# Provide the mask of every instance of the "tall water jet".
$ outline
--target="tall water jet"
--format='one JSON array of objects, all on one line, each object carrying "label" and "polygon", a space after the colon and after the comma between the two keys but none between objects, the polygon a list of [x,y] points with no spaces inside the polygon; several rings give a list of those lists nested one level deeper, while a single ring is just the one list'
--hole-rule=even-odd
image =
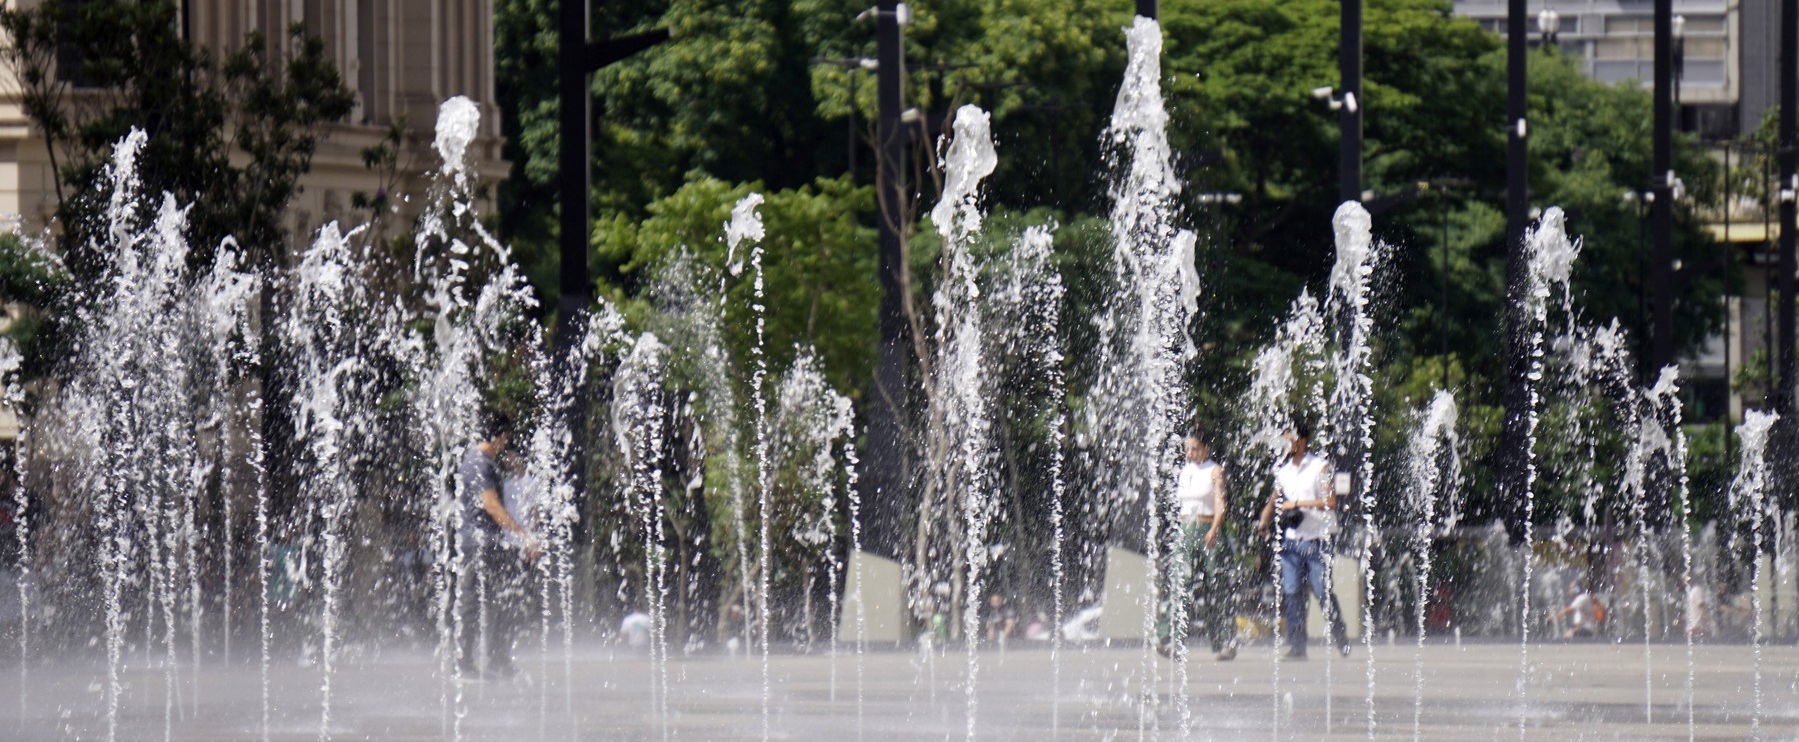
[{"label": "tall water jet", "polygon": [[[843,563],[836,553],[838,538],[838,499],[848,477],[840,454],[848,451],[854,432],[851,400],[836,391],[825,378],[815,350],[806,346],[797,347],[795,359],[778,384],[776,422],[779,446],[779,470],[796,472],[791,536],[807,554],[805,588],[806,602],[814,594],[812,565],[822,563],[826,573],[828,610],[831,632],[827,645],[830,665],[830,698],[835,701],[837,667],[836,652],[840,619],[838,590],[842,580]],[[815,612],[805,610],[808,646],[816,639],[810,634]]]},{"label": "tall water jet", "polygon": [[[272,561],[271,556],[268,478],[265,463],[262,433],[259,425],[246,424],[248,457],[248,466],[253,477],[254,501],[253,540],[256,551],[258,654],[259,700],[259,729],[261,739],[267,742],[270,736],[271,709],[270,676],[272,632],[271,621],[271,586]],[[247,423],[261,418],[267,408],[263,394],[252,391],[248,408],[240,412],[240,418]],[[252,333],[246,353],[253,357],[261,350]]]},{"label": "tall water jet", "polygon": [[291,355],[296,381],[289,404],[297,438],[305,447],[307,464],[302,479],[304,489],[319,495],[309,500],[315,518],[313,531],[320,535],[322,575],[321,644],[319,663],[321,674],[320,739],[330,738],[333,672],[339,639],[337,623],[340,580],[348,550],[346,529],[356,487],[353,478],[354,454],[367,430],[361,429],[356,411],[371,408],[371,367],[365,363],[366,339],[358,338],[349,315],[369,303],[365,285],[356,271],[350,240],[333,222],[322,228],[312,246],[303,253],[295,273],[289,308],[281,324],[281,339]]},{"label": "tall water jet", "polygon": [[[1330,278],[1330,291],[1327,315],[1338,318],[1339,338],[1330,408],[1344,416],[1338,427],[1348,432],[1337,448],[1355,461],[1339,461],[1339,466],[1354,466],[1354,479],[1360,499],[1356,504],[1362,519],[1362,560],[1364,564],[1362,607],[1362,633],[1365,655],[1367,729],[1371,739],[1375,732],[1375,699],[1376,669],[1373,646],[1375,583],[1373,567],[1378,535],[1373,498],[1373,425],[1370,333],[1373,325],[1371,279],[1386,257],[1381,245],[1373,240],[1370,214],[1356,201],[1341,203],[1332,220],[1337,255]],[[1330,668],[1327,654],[1327,679]]]},{"label": "tall water jet", "polygon": [[1771,430],[1779,418],[1778,413],[1751,410],[1744,413],[1744,421],[1736,430],[1740,444],[1738,472],[1730,486],[1729,499],[1731,510],[1747,521],[1751,536],[1751,592],[1753,611],[1751,638],[1753,653],[1753,714],[1750,727],[1752,739],[1761,739],[1761,726],[1764,715],[1763,671],[1764,613],[1762,554],[1766,521],[1773,516],[1767,496],[1768,474],[1766,455]]},{"label": "tall water jet", "polygon": [[664,379],[667,349],[654,334],[639,336],[614,377],[613,427],[628,470],[625,498],[639,524],[644,556],[644,580],[640,592],[642,604],[649,609],[651,621],[650,654],[652,670],[650,681],[651,708],[663,736],[667,737],[668,656],[666,635],[667,567],[664,525],[666,514],[662,480],[665,448],[664,419],[668,410]]},{"label": "tall water jet", "polygon": [[[747,507],[740,449],[734,441],[726,441],[728,475],[738,557],[743,639],[742,645],[747,654],[752,645],[752,598],[754,594],[747,536]],[[727,247],[726,264],[717,279],[718,302],[716,322],[723,322],[730,310],[725,284],[728,277],[741,273],[742,263],[736,254],[737,247],[745,241],[759,242],[764,235],[764,228],[756,209],[762,201],[760,194],[752,194],[734,205],[731,218],[724,226]],[[706,395],[704,403],[722,430],[734,438],[738,431],[735,392],[727,377],[730,367],[722,342],[717,339],[716,323],[701,351],[713,362],[708,365],[715,370],[717,379],[705,388],[718,390]]]},{"label": "tall water jet", "polygon": [[[22,429],[14,446],[13,466],[16,483],[11,494],[16,545],[18,552],[18,572],[16,582],[19,606],[18,647],[20,693],[19,698],[20,715],[23,720],[28,710],[31,623],[30,596],[31,571],[30,546],[30,520],[35,514],[29,512],[24,479],[25,471],[24,458],[28,444]],[[23,359],[12,339],[0,338],[0,405],[9,410],[19,410],[24,399],[24,390],[20,378]]]},{"label": "tall water jet", "polygon": [[[532,367],[539,419],[530,438],[525,478],[542,488],[540,510],[532,520],[545,552],[537,563],[541,581],[540,645],[544,656],[543,697],[547,699],[549,643],[553,608],[560,613],[564,704],[565,713],[572,713],[574,621],[574,526],[580,518],[577,481],[584,473],[569,466],[574,459],[570,413],[577,395],[584,393],[591,366],[607,348],[623,340],[623,320],[611,304],[602,300],[600,308],[586,314],[570,326],[581,328],[579,339],[569,345],[566,358],[554,359],[538,354]],[[532,347],[542,347],[541,338]]]},{"label": "tall water jet", "polygon": [[1539,386],[1544,371],[1544,340],[1549,300],[1558,286],[1567,298],[1573,263],[1579,252],[1580,241],[1569,239],[1564,226],[1564,215],[1560,207],[1550,207],[1542,215],[1537,226],[1525,236],[1528,288],[1524,315],[1529,318],[1527,341],[1525,433],[1524,469],[1522,483],[1523,510],[1521,527],[1523,548],[1519,614],[1520,654],[1516,690],[1520,711],[1518,727],[1521,738],[1526,731],[1528,697],[1530,624],[1533,618],[1530,593],[1533,579],[1533,521],[1535,514],[1535,489],[1538,472],[1535,449],[1541,402]]},{"label": "tall water jet", "polygon": [[[1303,405],[1320,410],[1323,404],[1323,379],[1327,366],[1325,321],[1318,302],[1305,290],[1293,303],[1286,318],[1278,328],[1274,340],[1253,359],[1251,384],[1238,405],[1243,416],[1255,422],[1247,437],[1252,449],[1244,470],[1275,468],[1288,449],[1281,435],[1290,429],[1297,416],[1296,406]],[[1272,642],[1271,647],[1270,681],[1272,685],[1272,728],[1277,738],[1281,730],[1284,713],[1281,700],[1282,676],[1279,642]],[[1271,567],[1268,574],[1274,593],[1274,615],[1283,615],[1284,596],[1278,567]],[[1285,529],[1275,528],[1273,552],[1278,555],[1285,550]]]},{"label": "tall water jet", "polygon": [[956,505],[962,520],[963,542],[960,549],[965,574],[961,627],[967,647],[966,686],[966,738],[977,736],[979,613],[987,555],[986,536],[995,505],[990,491],[991,393],[984,354],[984,318],[980,307],[981,291],[978,285],[982,264],[971,251],[983,219],[979,203],[980,183],[998,164],[986,111],[968,104],[957,111],[952,138],[943,159],[945,182],[943,197],[930,214],[943,243],[944,274],[933,301],[937,321],[930,443],[943,462],[934,476],[943,493],[961,492]]},{"label": "tall water jet", "polygon": [[749,238],[760,239],[761,222],[754,210],[760,197],[740,199],[720,233],[727,250],[724,267],[715,269],[684,252],[660,267],[648,294],[658,308],[649,326],[678,353],[685,380],[693,386],[691,405],[696,417],[695,444],[708,463],[699,485],[722,488],[727,494],[733,546],[737,557],[738,636],[726,641],[749,653],[754,647],[754,604],[757,582],[751,559],[747,491],[755,474],[746,472],[741,422],[741,400],[732,351],[724,342],[723,325],[730,309],[727,279],[744,268],[735,244]]},{"label": "tall water jet", "polygon": [[1407,465],[1407,510],[1414,525],[1410,536],[1416,580],[1416,590],[1414,615],[1416,636],[1413,663],[1414,683],[1413,736],[1414,741],[1422,739],[1423,694],[1425,685],[1423,652],[1426,638],[1426,620],[1432,576],[1432,540],[1438,532],[1438,512],[1443,493],[1459,489],[1461,482],[1460,440],[1456,429],[1457,409],[1454,396],[1446,390],[1439,390],[1422,413],[1409,441]]},{"label": "tall water jet", "polygon": [[[1680,504],[1680,517],[1677,523],[1680,533],[1682,553],[1682,591],[1689,594],[1695,583],[1695,575],[1692,532],[1693,496],[1687,462],[1688,446],[1684,425],[1684,409],[1678,402],[1671,406],[1669,424],[1674,433],[1671,459],[1679,464],[1675,485]],[[1684,607],[1682,632],[1685,642],[1686,671],[1683,681],[1689,739],[1696,737],[1697,719],[1694,702],[1696,678],[1694,617],[1690,601],[1683,600]]]},{"label": "tall water jet", "polygon": [[[1653,638],[1652,605],[1658,592],[1653,585],[1651,565],[1656,559],[1648,500],[1655,492],[1672,491],[1684,469],[1684,461],[1677,459],[1673,436],[1665,425],[1680,418],[1679,371],[1677,366],[1670,365],[1662,369],[1655,384],[1649,389],[1634,394],[1630,400],[1635,420],[1634,433],[1625,461],[1625,481],[1622,489],[1637,529],[1634,553],[1643,605],[1644,701],[1645,723],[1653,723],[1653,666],[1651,649]],[[1684,530],[1684,521],[1677,524]]]},{"label": "tall water jet", "polygon": [[432,476],[428,502],[432,605],[438,631],[437,652],[445,735],[460,740],[465,708],[463,667],[462,638],[466,630],[484,631],[484,625],[464,626],[463,612],[471,598],[479,601],[476,621],[482,621],[489,604],[479,596],[467,595],[456,586],[466,571],[475,570],[476,593],[481,593],[487,577],[461,546],[462,517],[456,471],[483,409],[481,364],[488,354],[511,344],[508,334],[519,315],[536,304],[507,247],[487,232],[474,205],[473,180],[462,157],[478,130],[481,114],[473,102],[459,95],[441,105],[434,144],[443,162],[432,185],[432,197],[413,236],[415,280],[428,288],[423,300],[429,335],[411,334],[394,342],[398,363],[418,378],[409,405]]},{"label": "tall water jet", "polygon": [[770,635],[769,601],[770,577],[773,566],[769,520],[771,516],[770,491],[773,485],[769,433],[769,420],[766,384],[768,369],[766,342],[766,314],[762,238],[765,230],[756,208],[764,201],[760,193],[750,193],[734,206],[731,222],[727,226],[728,264],[732,273],[738,272],[735,251],[747,242],[753,285],[752,309],[755,316],[755,340],[751,350],[754,366],[751,378],[752,405],[754,417],[757,497],[758,501],[758,587],[756,620],[761,658],[761,736],[766,741],[770,735],[771,680],[769,670]]},{"label": "tall water jet", "polygon": [[730,219],[722,226],[727,250],[724,267],[716,272],[714,305],[708,310],[691,291],[700,284],[697,276],[683,276],[685,270],[698,268],[697,264],[686,262],[671,266],[662,284],[673,305],[681,306],[693,337],[689,343],[696,351],[698,395],[703,432],[722,453],[724,475],[734,527],[738,569],[741,645],[747,654],[752,645],[752,602],[755,594],[749,551],[744,459],[738,440],[740,431],[739,404],[733,359],[722,339],[721,327],[731,308],[726,287],[727,278],[741,273],[743,263],[735,251],[745,240],[760,241],[765,230],[756,209],[762,201],[759,193],[735,203]]},{"label": "tall water jet", "polygon": [[[199,551],[193,531],[192,490],[195,473],[214,465],[197,442],[214,421],[204,413],[215,408],[237,376],[217,376],[217,354],[232,352],[256,281],[237,269],[238,255],[230,242],[217,246],[211,268],[189,275],[189,247],[183,236],[187,212],[166,193],[154,208],[140,194],[135,162],[147,138],[137,129],[119,142],[102,178],[109,193],[106,244],[95,246],[106,258],[101,277],[75,299],[72,326],[80,328],[62,370],[68,374],[52,405],[66,413],[66,444],[75,475],[72,488],[88,509],[73,526],[93,535],[94,559],[69,558],[90,564],[100,580],[108,671],[106,694],[107,738],[116,738],[127,627],[126,600],[143,599],[147,651],[159,642],[163,651],[164,731],[171,734],[177,685],[177,625],[186,613],[190,641],[197,641]],[[142,583],[141,595],[129,594]]]},{"label": "tall water jet", "polygon": [[[1154,636],[1161,597],[1160,566],[1168,537],[1161,523],[1172,495],[1174,464],[1178,459],[1187,392],[1181,381],[1182,367],[1195,351],[1186,329],[1197,310],[1198,282],[1194,254],[1196,235],[1174,225],[1181,185],[1175,174],[1161,87],[1162,32],[1156,20],[1137,16],[1127,34],[1128,62],[1113,113],[1103,137],[1111,179],[1110,230],[1114,245],[1113,279],[1119,293],[1096,318],[1102,374],[1093,392],[1086,425],[1097,450],[1091,452],[1099,474],[1099,501],[1114,539],[1127,535],[1131,513],[1139,514],[1150,575],[1143,619],[1144,635]],[[1156,723],[1160,669],[1148,641],[1143,650],[1138,732],[1147,734]]]},{"label": "tall water jet", "polygon": [[1066,506],[1067,483],[1064,473],[1067,417],[1062,348],[1059,333],[1066,287],[1051,262],[1055,224],[1029,226],[1016,240],[1004,268],[1006,280],[992,293],[996,318],[1006,330],[1005,342],[1010,351],[1021,356],[1019,373],[1040,383],[1041,401],[1031,412],[1048,421],[1050,512],[1051,627],[1050,646],[1051,682],[1051,734],[1059,733],[1060,692],[1064,588],[1065,584]]}]

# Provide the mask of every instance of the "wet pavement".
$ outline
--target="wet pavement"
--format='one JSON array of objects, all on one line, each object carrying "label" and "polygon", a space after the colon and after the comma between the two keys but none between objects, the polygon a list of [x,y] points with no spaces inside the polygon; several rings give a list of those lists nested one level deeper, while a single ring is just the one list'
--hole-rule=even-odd
[{"label": "wet pavement", "polygon": [[[351,652],[334,676],[329,737],[341,739],[587,740],[758,739],[763,736],[763,683],[760,657],[700,656],[669,661],[664,683],[641,652],[597,646],[577,649],[567,665],[561,651],[520,653],[518,677],[463,683],[460,720],[443,702],[457,690],[437,677],[435,660],[426,651]],[[1047,649],[1037,645],[980,652],[974,710],[978,737],[1003,740],[1190,738],[1219,740],[1369,739],[1370,665],[1361,645],[1346,660],[1314,647],[1309,661],[1276,661],[1267,646],[1251,647],[1230,663],[1196,650],[1187,666],[1184,698],[1176,664],[1133,647],[1065,648],[1058,673]],[[1521,704],[1518,689],[1520,651],[1515,643],[1432,644],[1425,647],[1422,704],[1417,706],[1413,648],[1403,643],[1373,650],[1373,739],[1408,739],[1425,739],[1636,740],[1689,738],[1686,645],[1622,643],[1532,645],[1530,678]],[[958,739],[968,732],[967,653],[954,647],[942,654],[895,651],[829,655],[776,654],[770,659],[767,725],[773,739],[830,740]],[[239,740],[263,738],[261,684],[256,666],[179,667],[173,686],[162,665],[136,661],[124,670],[117,739]],[[16,667],[0,671],[0,739],[105,739],[107,732],[104,666],[69,663],[31,668],[22,694]],[[1693,736],[1700,739],[1747,739],[1755,734],[1754,654],[1747,645],[1701,646],[1694,650]],[[268,738],[284,740],[321,738],[321,672],[288,659],[273,664]],[[1764,649],[1760,734],[1765,739],[1793,739],[1799,732],[1799,649],[1783,646]]]}]

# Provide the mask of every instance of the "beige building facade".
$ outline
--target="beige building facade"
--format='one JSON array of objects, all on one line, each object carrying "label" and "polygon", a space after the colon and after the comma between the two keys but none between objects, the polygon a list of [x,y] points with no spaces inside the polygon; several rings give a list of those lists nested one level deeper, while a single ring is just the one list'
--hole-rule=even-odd
[{"label": "beige building facade", "polygon": [[[406,205],[416,209],[426,192],[424,175],[439,164],[431,143],[439,103],[460,94],[476,102],[484,116],[480,135],[470,146],[465,159],[484,183],[493,184],[508,174],[502,155],[498,108],[495,102],[493,0],[180,0],[178,21],[185,36],[222,54],[240,46],[248,33],[259,30],[272,44],[288,45],[287,28],[297,22],[321,39],[357,104],[348,119],[326,128],[285,224],[295,240],[302,240],[327,221],[338,220],[348,226],[369,218],[351,208],[354,193],[373,194],[383,186],[384,176],[364,165],[363,150],[380,143],[392,124],[403,121],[407,132],[397,159],[395,192],[412,195]],[[44,142],[23,114],[12,70],[0,69],[0,219],[13,220],[30,233],[47,229],[56,206],[54,183]],[[13,7],[57,0],[0,0]]]}]

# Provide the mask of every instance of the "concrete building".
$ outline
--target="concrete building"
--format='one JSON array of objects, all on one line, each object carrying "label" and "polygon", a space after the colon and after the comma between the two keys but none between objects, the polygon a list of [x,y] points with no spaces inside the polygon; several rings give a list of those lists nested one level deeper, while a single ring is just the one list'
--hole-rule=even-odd
[{"label": "concrete building", "polygon": [[[328,126],[290,211],[287,229],[298,240],[328,220],[360,221],[367,217],[351,214],[351,196],[358,192],[373,193],[383,186],[382,177],[363,164],[363,149],[380,142],[390,125],[402,120],[408,133],[398,158],[398,192],[424,194],[420,175],[437,164],[430,146],[438,103],[457,94],[473,99],[484,111],[483,131],[466,155],[485,183],[506,177],[495,98],[493,0],[181,0],[178,19],[183,35],[222,54],[239,47],[248,33],[259,30],[273,44],[287,45],[286,28],[299,22],[322,41],[348,87],[356,96],[356,108],[347,120]],[[55,208],[54,184],[43,139],[32,128],[20,106],[12,70],[0,68],[0,217],[18,219],[29,232],[45,228]],[[30,6],[46,0],[14,0],[7,4]]]},{"label": "concrete building", "polygon": [[[465,159],[486,184],[506,177],[495,92],[493,0],[181,0],[178,17],[183,35],[222,55],[241,46],[248,32],[259,31],[279,50],[290,42],[285,29],[297,22],[319,37],[357,101],[348,119],[327,126],[284,224],[294,244],[302,244],[320,225],[335,219],[352,225],[366,221],[370,214],[352,209],[352,196],[391,187],[397,193],[425,195],[425,173],[438,165],[431,145],[438,104],[453,95],[466,95],[484,112],[481,134],[469,146]],[[0,64],[0,222],[12,222],[30,234],[49,229],[58,203],[46,143],[23,113],[14,71]],[[364,164],[363,150],[382,141],[393,123],[403,123],[405,131],[392,180]],[[388,229],[404,229],[425,199],[416,197],[400,203],[399,219],[387,219]],[[10,410],[0,410],[0,440],[15,440],[20,426]],[[49,0],[10,0],[6,5],[30,7]],[[0,328],[12,319],[0,312]]]},{"label": "concrete building", "polygon": [[[1679,46],[1682,58],[1677,99],[1681,107],[1681,128],[1715,138],[1727,137],[1739,129],[1744,119],[1737,108],[1744,97],[1745,81],[1761,79],[1745,70],[1744,46],[1744,15],[1770,11],[1739,8],[1739,0],[1674,0],[1674,13],[1682,19]],[[1563,52],[1579,60],[1588,74],[1604,83],[1639,79],[1645,86],[1652,79],[1653,61],[1652,1],[1648,0],[1535,0],[1529,3],[1527,26],[1535,41],[1542,36],[1538,23],[1541,10],[1553,10],[1559,20],[1556,38]],[[1485,27],[1504,36],[1507,0],[1454,0],[1455,13],[1477,20]]]},{"label": "concrete building", "polygon": [[[1678,128],[1708,142],[1727,175],[1720,204],[1695,204],[1722,248],[1715,265],[1703,268],[1713,276],[1731,266],[1741,280],[1737,294],[1727,297],[1726,326],[1697,352],[1681,360],[1689,420],[1739,419],[1743,409],[1760,405],[1759,391],[1731,388],[1746,364],[1765,361],[1771,321],[1767,299],[1777,230],[1771,228],[1770,215],[1752,195],[1771,190],[1771,173],[1759,172],[1763,154],[1745,141],[1778,101],[1778,3],[1735,0],[1674,0],[1673,9],[1679,22],[1676,49]],[[1608,83],[1636,81],[1648,88],[1653,77],[1653,2],[1649,0],[1532,0],[1526,21],[1534,44],[1543,44],[1540,11],[1554,9],[1559,21],[1555,40],[1562,51],[1580,61],[1588,75]],[[1507,0],[1455,0],[1453,10],[1504,36]]]}]

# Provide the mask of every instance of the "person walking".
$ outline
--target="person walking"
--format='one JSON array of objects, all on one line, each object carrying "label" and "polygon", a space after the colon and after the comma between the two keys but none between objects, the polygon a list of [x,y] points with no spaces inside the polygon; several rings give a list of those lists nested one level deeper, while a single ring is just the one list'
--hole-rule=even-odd
[{"label": "person walking", "polygon": [[[1207,430],[1197,424],[1185,439],[1185,461],[1177,478],[1176,499],[1179,530],[1171,567],[1171,595],[1158,630],[1159,647],[1164,655],[1171,652],[1177,608],[1187,608],[1185,613],[1197,631],[1207,636],[1217,660],[1228,661],[1237,656],[1229,553],[1222,543],[1227,506],[1225,468],[1212,458]],[[1190,632],[1182,625],[1181,640]]]},{"label": "person walking", "polygon": [[[509,512],[502,497],[503,477],[497,460],[509,441],[512,423],[502,414],[489,414],[478,439],[464,451],[457,474],[462,521],[458,540],[460,569],[456,599],[462,622],[459,667],[464,674],[504,678],[515,674],[511,653],[517,604],[523,600],[524,564],[540,555],[539,543]],[[475,663],[484,645],[487,659],[485,669]]]},{"label": "person walking", "polygon": [[1304,659],[1306,655],[1305,625],[1306,621],[1305,587],[1309,584],[1329,622],[1331,639],[1342,654],[1347,655],[1350,647],[1338,604],[1329,584],[1327,562],[1331,554],[1331,541],[1335,527],[1336,496],[1332,466],[1328,460],[1309,452],[1311,427],[1303,421],[1295,424],[1285,437],[1289,445],[1288,455],[1276,471],[1274,491],[1260,514],[1258,532],[1268,534],[1275,514],[1279,510],[1283,539],[1277,545],[1283,601],[1282,611],[1289,659]]}]

